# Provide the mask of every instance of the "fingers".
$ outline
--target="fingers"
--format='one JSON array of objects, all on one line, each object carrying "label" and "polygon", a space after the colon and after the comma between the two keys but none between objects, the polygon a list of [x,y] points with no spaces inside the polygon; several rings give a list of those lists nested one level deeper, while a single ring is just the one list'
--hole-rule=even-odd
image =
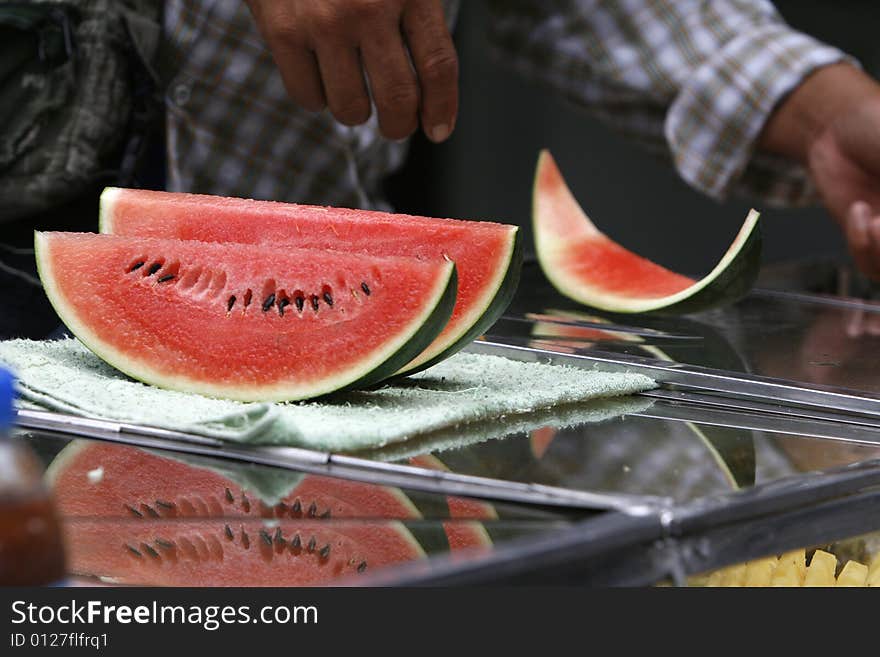
[{"label": "fingers", "polygon": [[853,339],[865,336],[880,337],[880,314],[873,312],[866,312],[863,308],[858,308],[848,313],[845,318],[845,332],[847,337]]},{"label": "fingers", "polygon": [[[447,27],[442,4],[436,0],[413,0],[406,5],[402,18],[375,24],[367,29],[361,47],[376,105],[382,134],[388,138],[399,139],[410,135],[416,130],[420,121],[427,137],[437,143],[444,141],[451,135],[457,118],[458,104],[458,61],[456,51]],[[406,43],[401,35],[401,28],[406,38]]]},{"label": "fingers", "polygon": [[440,0],[294,0],[279,2],[268,0],[246,0],[268,42],[288,93],[297,104],[311,111],[319,111],[327,107],[338,121],[349,126],[362,124],[370,118],[373,101],[377,110],[380,130],[385,137],[398,140],[410,136],[422,122],[426,136],[434,142],[444,142],[454,130],[458,109],[458,61]]},{"label": "fingers", "polygon": [[246,0],[247,4],[268,44],[288,94],[294,102],[310,111],[316,112],[325,109],[326,100],[316,58],[313,52],[307,45],[306,33],[297,14],[284,5],[267,5],[260,0]]},{"label": "fingers", "polygon": [[870,206],[866,203],[859,201],[851,205],[845,220],[845,232],[850,251],[857,266],[862,273],[872,279],[880,281],[880,216],[874,216]]},{"label": "fingers", "polygon": [[451,134],[456,122],[458,109],[458,60],[455,47],[446,24],[442,5],[435,0],[412,0],[403,17],[403,26],[414,65],[418,76],[421,93],[421,122],[426,136],[436,143],[445,141]]},{"label": "fingers", "polygon": [[863,309],[859,308],[847,313],[845,317],[845,332],[848,338],[857,338],[861,336],[863,332],[864,318],[865,313]]},{"label": "fingers", "polygon": [[334,116],[339,122],[349,126],[361,125],[369,119],[371,114],[371,105],[363,73],[363,66],[357,49],[338,43],[325,42],[318,45],[318,57],[320,72],[327,101],[327,105]]},{"label": "fingers", "polygon": [[377,26],[362,40],[361,49],[378,115],[380,131],[386,138],[398,140],[408,137],[418,128],[419,118],[419,87],[397,23],[392,22]]},{"label": "fingers", "polygon": [[295,47],[284,43],[280,43],[272,49],[274,58],[288,94],[294,102],[309,111],[314,112],[322,111],[327,106],[327,102],[317,60],[314,53],[304,48]]}]

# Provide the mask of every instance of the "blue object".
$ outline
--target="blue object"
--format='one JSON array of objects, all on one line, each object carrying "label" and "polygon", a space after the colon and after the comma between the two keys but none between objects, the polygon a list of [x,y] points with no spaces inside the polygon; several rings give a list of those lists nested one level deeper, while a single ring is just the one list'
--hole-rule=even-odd
[{"label": "blue object", "polygon": [[15,379],[10,371],[0,368],[0,432],[5,433],[7,429],[11,426],[15,415],[13,402],[16,396],[15,389]]}]

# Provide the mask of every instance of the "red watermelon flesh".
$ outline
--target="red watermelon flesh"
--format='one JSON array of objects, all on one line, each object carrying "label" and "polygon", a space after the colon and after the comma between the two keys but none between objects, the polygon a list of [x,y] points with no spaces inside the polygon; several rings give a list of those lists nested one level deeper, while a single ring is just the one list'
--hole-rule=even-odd
[{"label": "red watermelon flesh", "polygon": [[36,242],[37,259],[45,290],[62,320],[81,341],[111,365],[137,379],[160,387],[246,401],[274,401],[309,398],[353,385],[368,385],[390,376],[431,342],[447,322],[455,297],[455,267],[449,261],[339,253],[333,251],[71,233],[37,233]]},{"label": "red watermelon flesh", "polygon": [[759,216],[754,210],[750,213],[730,248],[712,272],[698,281],[671,271],[621,246],[606,236],[594,225],[573,196],[552,156],[544,150],[540,156],[535,179],[533,218],[537,256],[545,275],[561,293],[586,305],[614,312],[644,312],[662,309],[673,309],[688,312],[739,298],[750,289],[757,275],[760,264],[760,231],[756,228]]},{"label": "red watermelon flesh", "polygon": [[69,565],[73,573],[126,584],[172,586],[299,586],[322,585],[400,563],[425,558],[423,550],[401,521],[419,518],[418,511],[399,489],[317,476],[307,476],[283,500],[269,507],[252,493],[212,471],[125,446],[79,441],[62,450],[47,472],[62,520]]},{"label": "red watermelon flesh", "polygon": [[408,215],[190,194],[108,188],[101,197],[101,232],[121,235],[277,245],[281,243],[310,248],[327,248],[367,254],[429,258],[446,257],[456,262],[458,278],[457,300],[450,321],[434,342],[402,369],[400,373],[411,373],[431,365],[461,348],[480,335],[496,321],[509,303],[516,288],[521,258],[517,227],[495,223],[419,217]]},{"label": "red watermelon flesh", "polygon": [[533,456],[537,460],[541,460],[552,444],[559,430],[555,427],[547,426],[533,430],[530,434],[530,445]]}]

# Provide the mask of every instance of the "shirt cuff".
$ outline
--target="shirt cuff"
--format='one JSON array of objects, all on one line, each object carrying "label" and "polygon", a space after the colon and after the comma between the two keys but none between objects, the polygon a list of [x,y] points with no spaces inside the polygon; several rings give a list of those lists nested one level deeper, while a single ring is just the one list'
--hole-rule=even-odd
[{"label": "shirt cuff", "polygon": [[791,204],[811,200],[812,190],[806,171],[798,163],[762,154],[753,158],[759,134],[779,102],[817,68],[849,59],[845,53],[782,24],[772,24],[758,27],[728,42],[715,54],[699,66],[672,103],[666,119],[665,132],[677,170],[687,183],[712,197],[721,200],[735,191],[748,193],[770,202]]}]

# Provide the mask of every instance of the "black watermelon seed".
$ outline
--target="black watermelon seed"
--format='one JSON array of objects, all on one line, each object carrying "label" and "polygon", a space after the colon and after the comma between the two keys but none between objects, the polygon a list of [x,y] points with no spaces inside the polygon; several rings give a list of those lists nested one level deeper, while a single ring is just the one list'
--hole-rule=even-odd
[{"label": "black watermelon seed", "polygon": [[320,555],[322,559],[328,559],[331,551],[331,547],[330,544],[326,544],[319,552]]},{"label": "black watermelon seed", "polygon": [[274,541],[279,544],[280,544],[284,545],[285,541],[283,537],[282,531],[280,527],[278,527],[275,532]]},{"label": "black watermelon seed", "polygon": [[295,304],[299,312],[303,312],[302,311],[304,307],[304,298],[301,296],[297,296],[295,299]]},{"label": "black watermelon seed", "polygon": [[162,507],[166,509],[172,510],[176,507],[175,506],[174,504],[166,501],[160,500],[156,500],[155,502],[157,506]]},{"label": "black watermelon seed", "polygon": [[242,545],[247,549],[249,548],[250,544],[249,536],[248,535],[244,529],[242,529],[241,534]]},{"label": "black watermelon seed", "polygon": [[334,304],[332,296],[329,292],[324,292],[323,297],[328,306],[333,307]]},{"label": "black watermelon seed", "polygon": [[165,549],[172,549],[175,547],[174,543],[160,538],[157,538],[155,541],[156,544]]},{"label": "black watermelon seed", "polygon": [[315,550],[316,546],[316,539],[313,535],[309,541],[308,545],[307,546],[307,551],[312,554]]},{"label": "black watermelon seed", "polygon": [[297,549],[297,550],[301,548],[301,539],[299,534],[297,533],[292,540],[291,539],[290,545],[292,549]]},{"label": "black watermelon seed", "polygon": [[142,557],[142,556],[141,552],[132,546],[127,544],[126,543],[126,548],[133,554],[138,557]]},{"label": "black watermelon seed", "polygon": [[331,517],[331,511],[332,510],[328,509],[319,517],[322,519],[330,519]]},{"label": "black watermelon seed", "polygon": [[279,315],[283,317],[285,308],[290,305],[290,301],[286,298],[282,298],[278,303]]},{"label": "black watermelon seed", "polygon": [[143,518],[143,514],[136,509],[128,505],[124,506],[135,516],[139,518]]},{"label": "black watermelon seed", "polygon": [[317,296],[316,295],[312,295],[310,299],[313,310],[316,312],[319,310],[319,300]]},{"label": "black watermelon seed", "polygon": [[361,287],[364,292],[367,296],[371,296],[371,291],[369,287],[366,282],[362,282]]},{"label": "black watermelon seed", "polygon": [[226,535],[229,540],[233,540],[234,539],[234,535],[232,530],[230,526],[227,524],[224,529]]},{"label": "black watermelon seed", "polygon": [[317,506],[315,502],[314,503],[313,501],[308,510],[308,517],[313,518],[315,518],[317,513]]},{"label": "black watermelon seed", "polygon": [[145,505],[142,505],[150,516],[155,518],[159,518],[160,516],[151,506],[147,505],[143,504]]},{"label": "black watermelon seed", "polygon": [[149,269],[148,268],[147,276],[151,276],[158,272],[161,268],[162,267],[162,263],[153,263],[155,264],[151,265]]},{"label": "black watermelon seed", "polygon": [[363,573],[367,568],[367,563],[366,561],[362,561],[357,567],[357,572],[359,573]]},{"label": "black watermelon seed", "polygon": [[302,508],[301,501],[297,498],[294,503],[292,507],[291,512],[293,514],[300,515],[302,512]]},{"label": "black watermelon seed", "polygon": [[158,552],[146,543],[142,543],[141,546],[151,557],[156,558],[161,558]]},{"label": "black watermelon seed", "polygon": [[275,303],[276,295],[272,292],[264,301],[262,307],[262,312],[266,312],[273,307]]},{"label": "black watermelon seed", "polygon": [[225,490],[225,494],[226,498],[229,503],[234,503],[234,497],[230,489],[227,487]]},{"label": "black watermelon seed", "polygon": [[249,500],[243,492],[242,494],[242,499],[241,503],[244,510],[244,511],[249,513],[251,508],[250,502]]},{"label": "black watermelon seed", "polygon": [[272,538],[269,534],[269,533],[264,530],[260,530],[259,534],[264,543],[270,546],[272,545]]},{"label": "black watermelon seed", "polygon": [[158,279],[158,283],[165,283],[171,281],[175,279],[175,275],[171,274],[169,274]]},{"label": "black watermelon seed", "polygon": [[236,296],[233,295],[229,297],[227,304],[227,312],[231,312],[236,302]]},{"label": "black watermelon seed", "polygon": [[145,262],[141,261],[136,263],[130,268],[129,272],[133,272],[136,271],[145,265]]}]

